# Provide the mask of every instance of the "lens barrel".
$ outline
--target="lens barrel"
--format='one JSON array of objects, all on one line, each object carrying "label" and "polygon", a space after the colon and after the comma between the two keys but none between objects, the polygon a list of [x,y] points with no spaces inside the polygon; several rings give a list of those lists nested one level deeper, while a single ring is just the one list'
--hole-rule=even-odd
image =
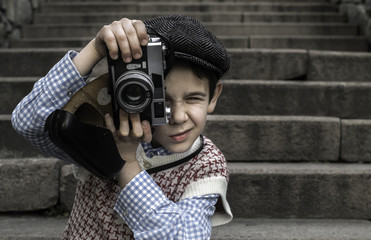
[{"label": "lens barrel", "polygon": [[119,78],[116,82],[116,86],[115,88],[116,92],[115,96],[118,104],[125,112],[132,113],[140,113],[144,111],[151,103],[153,98],[154,91],[154,87],[153,83],[151,79],[148,75],[143,72],[137,71],[128,71]]}]

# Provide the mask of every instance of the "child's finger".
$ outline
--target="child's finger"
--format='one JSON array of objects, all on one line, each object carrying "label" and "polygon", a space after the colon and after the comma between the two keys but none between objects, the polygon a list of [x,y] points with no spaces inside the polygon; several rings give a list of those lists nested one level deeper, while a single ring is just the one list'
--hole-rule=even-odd
[{"label": "child's finger", "polygon": [[122,25],[121,21],[116,21],[111,24],[112,27],[111,28],[116,40],[116,45],[120,48],[122,59],[127,63],[131,61],[131,53],[129,43],[125,32]]},{"label": "child's finger", "polygon": [[141,46],[146,46],[148,43],[148,36],[146,28],[144,23],[140,20],[132,20],[132,23],[136,30],[138,38],[139,41]]},{"label": "child's finger", "polygon": [[152,134],[151,127],[148,121],[142,121],[143,136],[142,139],[143,142],[150,143],[152,140]]},{"label": "child's finger", "polygon": [[105,120],[106,128],[110,130],[113,134],[116,130],[113,119],[108,113],[105,116]]},{"label": "child's finger", "polygon": [[133,136],[135,138],[141,138],[143,136],[143,132],[142,125],[140,119],[140,115],[138,114],[130,114],[130,120],[132,125],[131,136]]},{"label": "child's finger", "polygon": [[120,110],[119,113],[119,123],[120,121],[119,134],[122,136],[128,136],[130,131],[129,118],[129,114],[125,112],[122,110]]},{"label": "child's finger", "polygon": [[118,57],[118,51],[119,49],[117,43],[116,37],[112,31],[112,29],[111,25],[105,25],[98,34],[97,38],[104,43],[107,47],[111,58],[113,59],[117,59]]},{"label": "child's finger", "polygon": [[134,59],[138,59],[141,58],[142,54],[142,50],[140,45],[139,38],[136,27],[132,24],[138,21],[136,20],[127,20],[129,19],[122,21],[122,25],[124,30],[126,34],[127,40],[129,43],[131,54]]}]

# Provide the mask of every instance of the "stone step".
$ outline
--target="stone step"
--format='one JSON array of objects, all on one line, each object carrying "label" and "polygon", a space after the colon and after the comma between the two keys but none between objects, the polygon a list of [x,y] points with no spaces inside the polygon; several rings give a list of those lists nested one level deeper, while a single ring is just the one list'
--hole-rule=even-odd
[{"label": "stone step", "polygon": [[[363,37],[343,36],[263,36],[218,36],[226,48],[262,48],[285,49],[302,49],[321,50],[344,51],[352,51],[367,52],[369,45],[367,38]],[[18,40],[13,40],[11,44],[11,48],[51,48],[66,47],[75,48],[84,46],[92,39],[88,37],[82,37],[78,38],[25,38]]]},{"label": "stone step", "polygon": [[14,130],[10,120],[12,116],[1,114],[0,117],[0,127],[1,131],[0,140],[0,159],[5,158],[16,158],[39,157],[44,157],[47,156],[35,148],[27,141]]},{"label": "stone step", "polygon": [[321,116],[338,117],[342,119],[367,119],[371,118],[371,114],[369,110],[369,104],[371,101],[371,83],[353,82],[336,82],[294,81],[288,81],[248,80],[224,80],[224,85],[223,92],[219,99],[215,113],[223,115],[282,115],[313,116]]},{"label": "stone step", "polygon": [[[370,219],[371,211],[368,204],[371,199],[371,193],[369,189],[371,182],[371,164],[340,164],[318,163],[314,164],[300,163],[230,163],[228,165],[230,172],[230,178],[227,197],[235,217],[240,218],[321,218],[344,219]],[[0,206],[0,212],[38,211],[56,205],[60,195],[66,194],[66,189],[69,189],[70,199],[73,199],[76,180],[71,181],[64,179],[72,177],[72,172],[62,174],[59,181],[59,171],[71,165],[62,166],[62,162],[55,159],[0,159],[0,187],[2,191]]]},{"label": "stone step", "polygon": [[[371,53],[362,53],[344,52],[293,50],[281,49],[283,50],[269,49],[229,49],[232,63],[231,67],[224,77],[226,79],[257,79],[270,80],[304,79],[318,81],[369,81],[371,78],[371,69],[369,68],[371,61]],[[69,49],[0,49],[0,62],[4,63],[5,67],[0,69],[0,77],[20,77],[31,76],[35,77],[44,76],[49,70]],[[99,76],[107,71],[107,65],[104,59],[102,62],[96,66],[93,76]]]},{"label": "stone step", "polygon": [[[285,3],[291,3],[289,2],[295,3],[299,3],[297,2],[304,3],[324,3],[328,4],[329,0],[259,0],[259,2],[280,3],[284,2]],[[48,2],[64,3],[67,2],[105,2],[101,0],[77,0],[79,1],[73,0],[48,0]],[[245,3],[250,2],[257,2],[257,0],[217,0],[217,2],[223,2],[230,3],[241,2]],[[206,2],[216,2],[215,0],[184,0],[181,2],[187,2],[192,3],[197,2],[195,3]],[[124,2],[127,0],[111,0],[111,2]],[[143,0],[140,2],[154,2],[154,0]],[[178,0],[168,0],[168,2],[178,2]]]},{"label": "stone step", "polygon": [[125,11],[128,12],[142,12],[155,11],[157,12],[162,11],[169,12],[200,11],[206,12],[221,11],[279,11],[283,12],[287,11],[296,12],[306,12],[310,11],[319,12],[336,12],[337,8],[336,5],[328,3],[321,3],[283,2],[278,2],[274,3],[268,2],[236,2],[232,4],[228,2],[168,2],[164,1],[154,2],[143,2],[133,1],[117,2],[109,1],[107,2],[72,2],[64,3],[66,2],[46,3],[40,6],[40,11],[43,13],[60,12],[121,12]]},{"label": "stone step", "polygon": [[[223,93],[219,99],[215,113],[222,115],[276,115],[283,116],[287,115],[298,116],[323,116],[336,117],[344,119],[367,119],[371,118],[371,114],[369,110],[369,104],[371,101],[371,83],[367,82],[323,82],[303,81],[237,80],[232,80],[224,79],[224,84]],[[23,77],[17,78],[13,77],[4,77],[0,79],[0,100],[3,104],[0,107],[0,114],[11,114],[13,110],[20,100],[30,92],[35,82],[39,78],[27,77]]]},{"label": "stone step", "polygon": [[238,240],[242,239],[247,240],[305,240],[313,239],[320,240],[361,240],[371,240],[370,233],[370,221],[364,220],[345,220],[323,219],[277,219],[257,218],[253,219],[245,218],[235,218],[231,223],[218,227],[213,228],[211,240]]},{"label": "stone step", "polygon": [[0,114],[11,114],[13,110],[20,101],[30,92],[32,88],[34,83],[38,80],[38,78],[30,77],[16,78],[18,77],[0,77],[0,102],[2,103],[0,106]]},{"label": "stone step", "polygon": [[[213,228],[211,240],[238,240],[242,239],[249,240],[306,240],[310,239],[343,240],[369,240],[371,233],[371,225],[370,221],[362,220],[345,220],[323,219],[278,219],[256,218],[235,218],[229,224]],[[60,239],[67,223],[67,218],[61,217],[50,217],[28,214],[21,215],[9,214],[7,215],[0,215],[0,233],[2,239],[23,240],[37,240],[41,239],[56,240]]]},{"label": "stone step", "polygon": [[371,192],[369,192],[371,168],[370,164],[292,164],[253,163],[249,164],[243,163],[228,164],[230,171],[230,179],[228,191],[228,200],[232,207],[232,211],[235,217],[259,217],[282,218],[309,218],[360,219],[370,219],[371,211],[368,204],[371,199]]},{"label": "stone step", "polygon": [[[249,48],[261,48],[284,49],[307,49],[316,50],[339,51],[368,52],[369,48],[369,44],[368,39],[364,37],[334,36],[251,36],[249,40]],[[229,47],[234,47],[232,42]]]},{"label": "stone step", "polygon": [[[364,53],[329,51],[274,49],[229,49],[232,63],[231,67],[224,77],[224,79],[254,79],[271,80],[304,79],[312,81],[330,81],[345,82],[360,81],[366,82],[371,80],[371,53]],[[0,77],[37,77],[44,76],[54,64],[62,58],[69,49],[42,49],[0,49],[0,62],[4,64],[0,71]],[[102,60],[96,67],[92,76],[98,76],[108,71],[107,70],[106,60]]]},{"label": "stone step", "polygon": [[[255,116],[233,115],[210,115],[208,124],[205,129],[205,135],[213,139],[224,153],[229,161],[304,161],[308,162],[317,161],[337,161],[341,159],[340,152],[343,134],[341,136],[341,122],[339,118],[324,117],[288,116]],[[39,157],[43,155],[39,151],[35,149],[19,135],[15,131],[12,127],[10,120],[10,115],[0,115],[0,127],[2,134],[0,138],[0,158],[27,157]],[[357,139],[351,139],[360,142],[360,146],[356,149],[348,148],[344,146],[350,153],[366,152],[371,151],[367,145],[368,141],[362,143],[363,138]],[[367,130],[370,124],[366,124],[362,127]],[[369,160],[370,156],[365,155],[365,161]],[[350,121],[349,128],[353,126]]]},{"label": "stone step", "polygon": [[[179,12],[177,13],[193,17],[203,22],[309,22],[313,23],[318,22],[344,22],[345,18],[340,13],[334,12],[326,13],[316,12],[254,12],[256,11],[248,12],[244,12],[238,11],[234,12],[230,11],[226,12],[186,12]],[[122,12],[107,12],[109,13],[101,12],[82,12],[78,13],[35,13],[34,24],[51,23],[109,23],[115,20],[118,20],[124,17],[131,19],[139,19],[144,20],[155,17],[160,15],[160,12],[142,12],[138,13]],[[169,15],[173,12],[161,12],[162,15]]]},{"label": "stone step", "polygon": [[[280,36],[285,35],[294,35],[301,36],[305,35],[314,36],[358,36],[358,30],[357,25],[353,24],[339,23],[247,23],[235,22],[237,23],[229,22],[214,22],[204,24],[208,29],[216,35],[229,35],[238,36],[261,35],[276,35]],[[23,28],[23,37],[26,38],[62,37],[94,37],[101,28],[103,24],[35,24],[33,25],[25,25]]]},{"label": "stone step", "polygon": [[[208,124],[205,129],[205,135],[211,137],[224,153],[229,161],[264,161],[287,162],[300,161],[313,162],[324,161],[371,162],[371,141],[370,137],[371,131],[371,120],[365,119],[342,119],[331,117],[289,116],[223,115],[210,115]],[[18,135],[12,127],[10,120],[10,115],[0,115],[0,128],[2,133],[0,139],[0,158],[9,158],[40,157],[45,155],[31,146],[28,142]]]},{"label": "stone step", "polygon": [[371,70],[369,67],[371,63],[371,53],[362,53],[331,51],[301,50],[277,49],[229,49],[232,63],[230,70],[224,76],[225,79],[252,79],[287,80],[289,79],[317,81],[347,81],[369,81],[371,78]]}]

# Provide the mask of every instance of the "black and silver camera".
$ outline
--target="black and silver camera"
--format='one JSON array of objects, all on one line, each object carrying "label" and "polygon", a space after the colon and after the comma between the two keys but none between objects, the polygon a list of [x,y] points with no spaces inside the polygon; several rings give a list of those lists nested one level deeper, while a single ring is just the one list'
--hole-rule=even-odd
[{"label": "black and silver camera", "polygon": [[117,125],[119,108],[128,113],[139,113],[142,121],[147,119],[152,126],[166,124],[170,115],[170,109],[166,106],[165,97],[165,79],[166,59],[165,61],[166,48],[159,38],[155,37],[149,39],[148,45],[142,48],[143,56],[139,59],[133,59],[130,63],[126,63],[122,60],[121,53],[116,61],[108,56],[109,78],[109,92],[112,98],[112,106],[115,120]]}]

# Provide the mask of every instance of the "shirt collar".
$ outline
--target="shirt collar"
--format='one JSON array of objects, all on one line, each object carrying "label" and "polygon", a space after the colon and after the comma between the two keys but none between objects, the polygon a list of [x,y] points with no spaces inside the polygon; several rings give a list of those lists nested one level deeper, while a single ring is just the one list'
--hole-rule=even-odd
[{"label": "shirt collar", "polygon": [[141,142],[141,144],[147,157],[150,158],[152,158],[154,156],[164,156],[172,154],[172,153],[165,148],[164,147],[154,148],[153,147],[151,143],[149,143]]}]

